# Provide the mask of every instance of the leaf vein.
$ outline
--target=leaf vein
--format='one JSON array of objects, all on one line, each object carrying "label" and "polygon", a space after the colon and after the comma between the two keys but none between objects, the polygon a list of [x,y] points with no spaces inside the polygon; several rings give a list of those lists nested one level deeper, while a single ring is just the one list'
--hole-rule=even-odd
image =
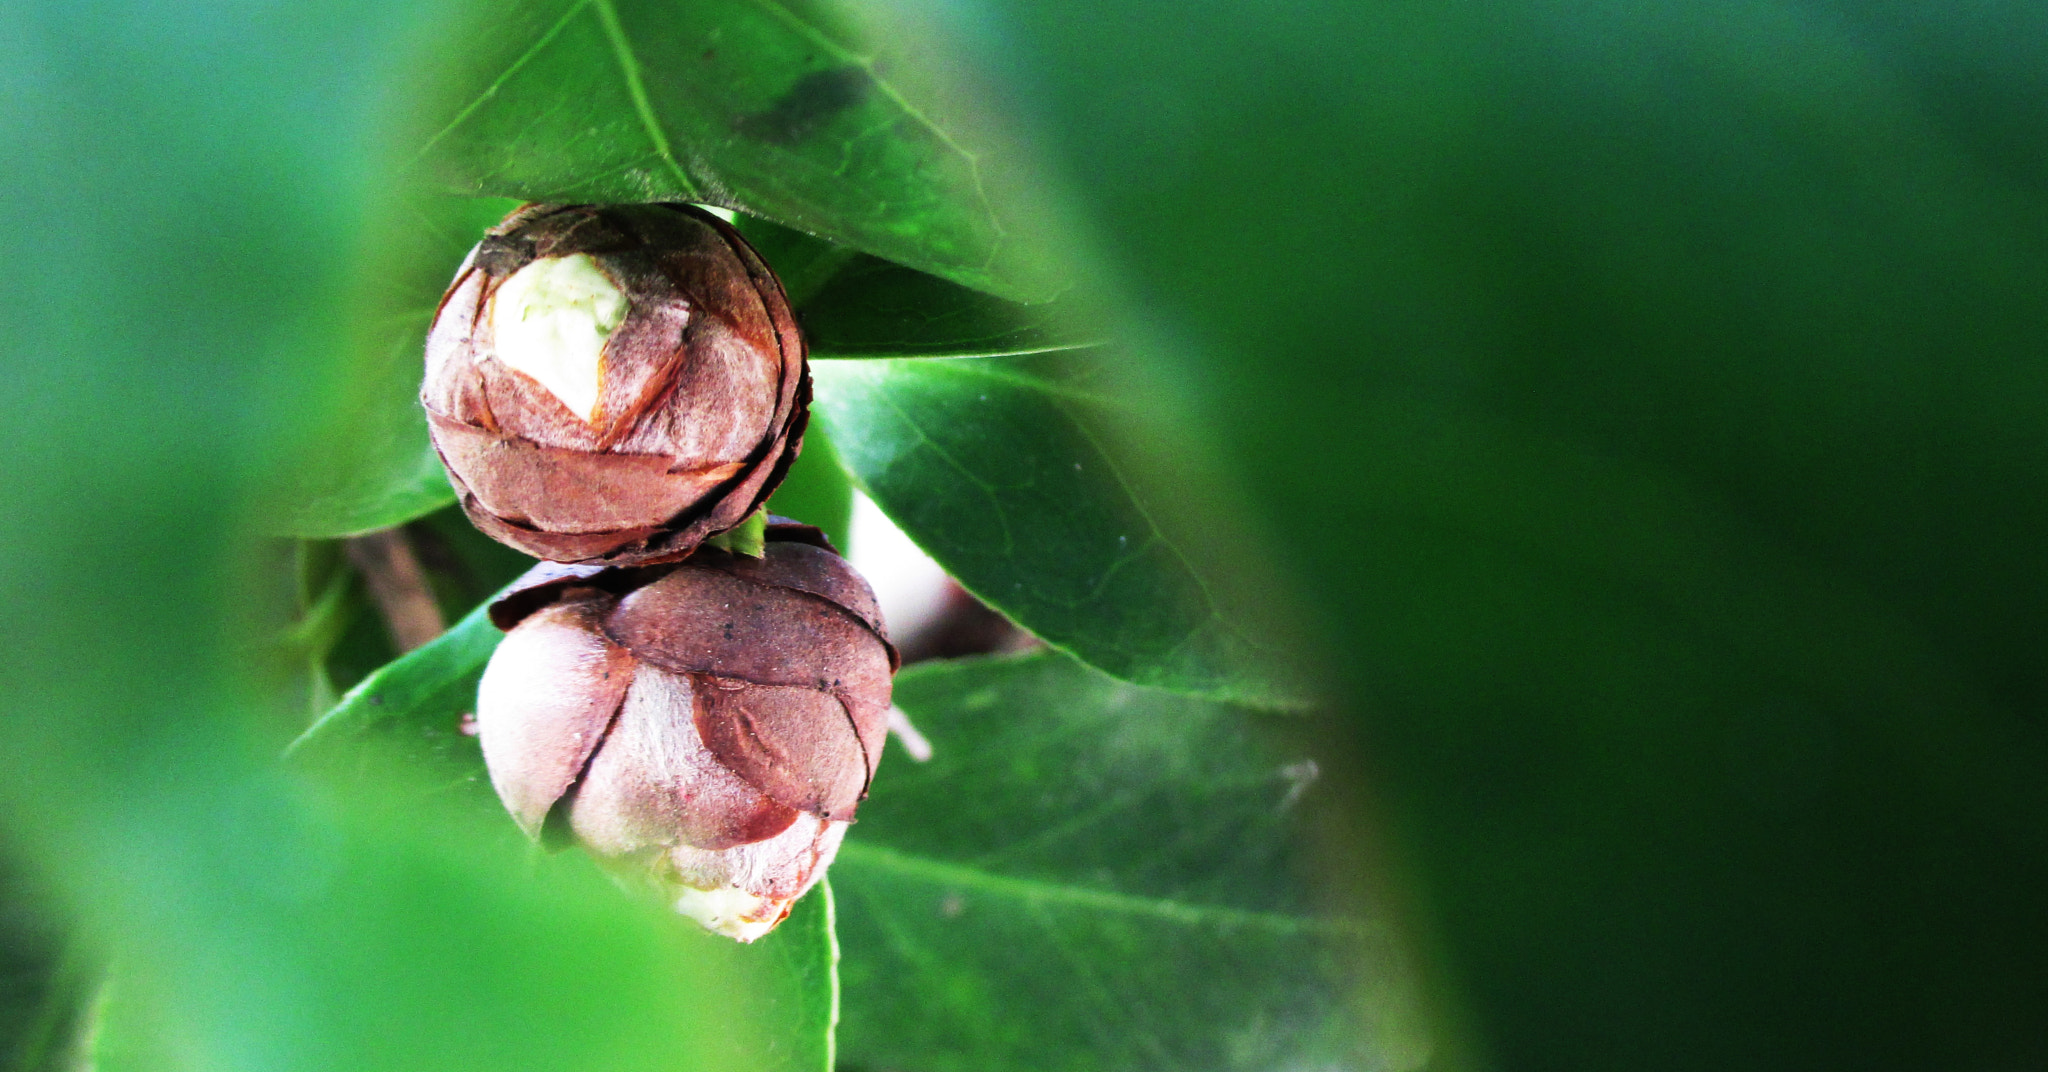
[{"label": "leaf vein", "polygon": [[994,873],[851,839],[842,846],[839,856],[842,868],[848,862],[910,879],[972,890],[1037,906],[1066,907],[1148,918],[1181,926],[1226,929],[1249,928],[1284,934],[1318,934],[1345,937],[1369,937],[1384,929],[1355,919],[1305,917],[1122,893]]},{"label": "leaf vein", "polygon": [[911,414],[902,407],[885,389],[877,393],[877,397],[890,409],[917,435],[922,446],[958,472],[991,501],[991,515],[1002,528],[1003,542],[999,554],[1005,555],[1014,554],[1016,546],[1007,512],[1002,509],[1002,497],[996,488],[978,473],[957,459],[930,436]]},{"label": "leaf vein", "polygon": [[552,42],[559,33],[593,0],[578,0],[510,64],[445,126],[422,145],[412,162],[414,167],[442,140],[469,119],[471,115],[495,96],[506,82]]},{"label": "leaf vein", "polygon": [[1122,1010],[1134,1018],[1144,1007],[1119,1000],[1117,994],[1105,983],[1088,958],[1073,946],[1064,930],[1042,902],[1034,901],[1027,904],[1031,917],[1044,933],[1048,943],[1068,965],[1075,975],[1092,994],[1094,1000],[1081,1004],[1087,1012],[1088,1027],[1096,1037],[1098,1051],[1105,1053],[1115,1053],[1118,1041],[1129,1040],[1141,1044],[1161,1069],[1173,1067],[1174,1062],[1154,1032],[1134,1030],[1134,1024],[1113,1022],[1108,1010]]},{"label": "leaf vein", "polygon": [[620,68],[629,95],[644,129],[656,153],[667,166],[690,199],[701,198],[697,185],[676,160],[665,132],[662,128],[646,89],[639,62],[611,0],[587,0],[594,6]]}]

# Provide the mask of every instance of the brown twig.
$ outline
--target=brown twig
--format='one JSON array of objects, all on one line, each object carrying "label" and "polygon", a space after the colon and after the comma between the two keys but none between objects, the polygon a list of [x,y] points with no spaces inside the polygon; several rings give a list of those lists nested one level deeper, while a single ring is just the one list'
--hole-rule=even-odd
[{"label": "brown twig", "polygon": [[400,653],[412,650],[439,636],[447,626],[412,545],[402,529],[393,528],[348,539],[346,552],[351,563],[362,573]]}]

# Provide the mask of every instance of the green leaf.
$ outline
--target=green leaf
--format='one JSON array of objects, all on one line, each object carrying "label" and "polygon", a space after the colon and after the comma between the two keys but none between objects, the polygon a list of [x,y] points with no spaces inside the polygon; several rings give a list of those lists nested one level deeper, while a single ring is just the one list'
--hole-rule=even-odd
[{"label": "green leaf", "polygon": [[931,275],[863,254],[845,264],[801,306],[800,312],[814,358],[974,357],[997,356],[1079,348],[1097,340],[1080,339],[1067,325],[1068,313],[1060,302],[1028,307],[974,291]]},{"label": "green leaf", "polygon": [[73,1067],[70,1053],[84,1013],[102,973],[101,957],[75,930],[53,917],[56,906],[22,874],[14,861],[0,861],[0,1067],[12,1072],[56,1072]]},{"label": "green leaf", "polygon": [[[864,255],[852,247],[836,244],[753,215],[733,214],[733,224],[775,272],[793,308],[799,310],[849,262]],[[816,330],[806,324],[807,337]]]},{"label": "green leaf", "polygon": [[933,744],[933,759],[916,765],[896,751],[884,765],[834,868],[845,954],[844,1057],[853,1066],[924,1072],[1168,1069],[1414,1068],[1427,1056],[1406,970],[1384,923],[1371,914],[1330,915],[1329,890],[1319,898],[1305,880],[1311,829],[1332,803],[1308,750],[1275,736],[1302,719],[1263,719],[1244,709],[1137,688],[1050,653],[920,665],[898,675],[895,698]]},{"label": "green leaf", "polygon": [[[382,426],[363,439],[336,437],[357,447],[308,465],[310,474],[302,492],[277,534],[310,538],[340,537],[373,531],[420,517],[453,502],[454,494],[437,455],[427,442],[423,416],[413,428],[403,417],[403,406],[395,397],[386,406],[367,405],[357,413],[359,429]],[[420,321],[416,341],[424,339],[426,324]],[[405,348],[395,343],[390,352],[395,356]],[[410,338],[410,327],[401,330]]]},{"label": "green leaf", "polygon": [[803,325],[810,355],[813,359],[998,356],[1080,348],[1097,342],[1074,328],[1078,316],[1069,302],[1028,305],[1011,302],[756,218],[742,216],[736,225],[779,275]]},{"label": "green leaf", "polygon": [[504,634],[489,620],[487,600],[434,640],[406,654],[364,678],[290,746],[293,759],[327,771],[348,769],[360,777],[370,774],[362,767],[390,761],[395,753],[415,774],[435,779],[440,786],[472,797],[476,788],[487,784],[475,737],[463,732],[463,718],[474,713],[477,684],[489,658]]},{"label": "green leaf", "polygon": [[484,7],[441,91],[446,122],[425,144],[422,163],[431,174],[461,190],[539,200],[608,202],[678,200],[715,204],[765,218],[988,292],[1026,301],[1050,299],[1064,287],[1063,272],[1046,251],[1032,191],[1012,185],[1014,149],[977,99],[941,67],[919,61],[917,35],[900,27],[856,24],[852,11],[804,0],[710,0],[680,6],[639,0],[526,0]]},{"label": "green leaf", "polygon": [[149,1018],[133,997],[134,981],[123,979],[119,964],[109,967],[81,1003],[79,1032],[72,1042],[76,1052],[65,1054],[80,1072],[171,1072],[184,1066],[171,1052],[167,1044],[165,1025],[147,1023]]},{"label": "green leaf", "polygon": [[722,1000],[745,1004],[752,1019],[765,1027],[754,1038],[738,1030],[706,1047],[704,1068],[761,1069],[765,1072],[834,1072],[835,1040],[840,1013],[840,946],[835,931],[834,894],[829,882],[823,880],[792,906],[790,916],[772,932],[747,946],[707,932],[702,934],[696,951],[710,977],[723,980],[722,990],[700,996],[711,1006]]},{"label": "green leaf", "polygon": [[1143,685],[1266,705],[1297,705],[1303,693],[1288,679],[1288,659],[1273,640],[1258,635],[1251,613],[1212,563],[1195,561],[1167,531],[1109,437],[1125,413],[1090,382],[1090,367],[1075,359],[1025,358],[840,362],[816,365],[816,412],[825,422],[848,470],[884,511],[967,588],[1034,634],[1105,671]]},{"label": "green leaf", "polygon": [[358,534],[406,522],[454,502],[454,493],[428,438],[424,415],[418,403],[425,336],[440,299],[460,263],[486,230],[519,202],[504,199],[451,197],[414,191],[398,193],[380,207],[385,214],[372,229],[347,331],[333,339],[304,339],[304,351],[333,359],[333,378],[324,386],[340,400],[328,421],[312,429],[300,460],[279,495],[284,504],[281,533],[304,537],[334,537]]},{"label": "green leaf", "polygon": [[806,430],[800,454],[767,504],[769,512],[819,527],[833,544],[842,551],[847,548],[853,497],[852,485],[821,422],[813,421]]},{"label": "green leaf", "polygon": [[[1058,5],[992,0],[974,14],[1007,29],[957,62],[1009,73],[1052,133],[1045,146],[1170,345],[1134,357],[1188,386],[1193,414],[1269,526],[1293,526],[1308,508],[1335,538],[1301,541],[1288,562],[1336,652],[1358,754],[1419,890],[1443,968],[1491,1067],[1519,1069],[1908,1069],[2039,1064],[2048,996],[2048,716],[2048,362],[2047,9],[2002,3],[1600,3],[1187,5],[1105,0],[1080,20]],[[1256,208],[1219,211],[1218,195],[1250,191]]]}]

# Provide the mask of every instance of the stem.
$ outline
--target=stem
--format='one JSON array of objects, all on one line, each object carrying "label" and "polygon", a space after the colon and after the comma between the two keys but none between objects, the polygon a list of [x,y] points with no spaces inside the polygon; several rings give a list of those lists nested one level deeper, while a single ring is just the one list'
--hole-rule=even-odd
[{"label": "stem", "polygon": [[420,647],[445,631],[446,623],[410,541],[401,528],[393,528],[348,539],[347,552],[350,562],[360,571],[400,653]]}]

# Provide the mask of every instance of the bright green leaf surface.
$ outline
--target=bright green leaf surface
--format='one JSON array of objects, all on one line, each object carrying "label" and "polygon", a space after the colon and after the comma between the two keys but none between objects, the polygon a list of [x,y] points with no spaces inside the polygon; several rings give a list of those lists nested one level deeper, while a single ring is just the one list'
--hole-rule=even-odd
[{"label": "bright green leaf surface", "polygon": [[1265,735],[1296,720],[1264,720],[1243,709],[1136,688],[1049,652],[1030,656],[922,664],[898,675],[895,697],[934,745],[934,758],[921,765],[892,750],[834,868],[846,955],[845,1059],[856,1068],[953,1071],[1415,1068],[1426,1054],[1405,970],[1382,923],[1324,914],[1305,882],[1307,818],[1329,803],[1306,751]]},{"label": "bright green leaf surface", "polygon": [[1086,344],[1072,325],[1073,313],[1062,303],[1023,306],[753,217],[742,216],[736,225],[780,277],[803,325],[811,358],[852,358],[995,356],[1077,348]]},{"label": "bright green leaf surface", "polygon": [[1045,300],[1062,289],[1059,271],[1046,256],[1024,194],[1005,185],[1008,149],[983,110],[944,67],[922,62],[920,38],[899,28],[860,26],[829,4],[792,0],[712,0],[680,5],[638,0],[523,0],[483,7],[443,90],[447,123],[424,148],[422,167],[461,190],[537,200],[612,202],[682,200],[716,204],[757,215],[971,286],[1021,300]]},{"label": "bright green leaf surface", "polygon": [[485,785],[481,755],[474,738],[461,732],[463,717],[474,713],[477,685],[488,658],[504,635],[488,620],[487,605],[480,605],[441,636],[367,676],[291,746],[296,760],[322,766],[388,762],[391,749],[372,750],[366,746],[373,741],[387,742],[415,772],[431,771],[448,785]]},{"label": "bright green leaf surface", "polygon": [[1283,660],[1248,627],[1217,584],[1164,531],[1103,435],[1117,417],[1114,403],[1094,390],[1087,365],[1073,359],[1029,357],[950,361],[909,360],[820,363],[813,370],[817,383],[816,413],[827,423],[844,463],[884,511],[967,588],[1035,634],[1104,670],[1140,684],[1263,704],[1292,703],[1299,695],[1278,681]]},{"label": "bright green leaf surface", "polygon": [[853,498],[852,485],[821,422],[813,421],[806,431],[800,455],[767,504],[771,514],[784,516],[819,527],[838,549],[846,550]]}]

